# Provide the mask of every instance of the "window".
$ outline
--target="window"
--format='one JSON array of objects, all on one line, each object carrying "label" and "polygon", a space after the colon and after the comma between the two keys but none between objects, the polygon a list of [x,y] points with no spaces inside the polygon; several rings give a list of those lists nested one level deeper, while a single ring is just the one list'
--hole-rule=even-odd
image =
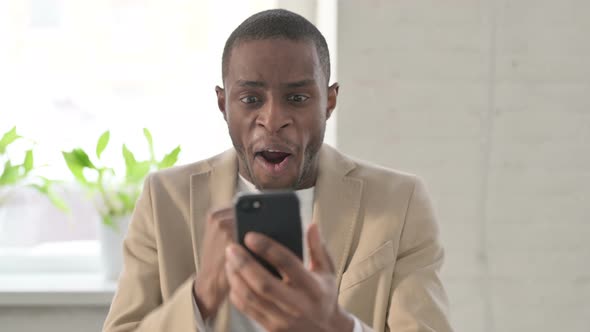
[{"label": "window", "polygon": [[[71,216],[62,214],[34,191],[23,188],[12,190],[10,207],[0,209],[0,273],[42,270],[71,271],[96,271],[98,248],[95,237],[99,219],[91,204],[73,182],[60,152],[80,147],[93,152],[99,135],[105,130],[111,130],[111,141],[102,158],[104,163],[122,170],[121,147],[124,142],[141,158],[147,158],[148,152],[141,129],[149,128],[153,134],[156,152],[161,155],[179,144],[183,147],[178,164],[200,160],[231,147],[224,121],[217,109],[213,86],[221,83],[221,53],[227,36],[244,19],[255,12],[277,6],[277,1],[269,1],[117,0],[7,0],[0,2],[0,107],[0,132],[4,132],[16,124],[19,134],[29,139],[13,149],[24,149],[22,145],[35,144],[35,163],[48,165],[39,170],[41,175],[65,181],[61,192],[73,208]],[[318,5],[319,27],[331,33],[335,32],[333,17],[324,19],[336,1],[328,1]],[[330,125],[326,141],[333,143],[335,135]],[[334,35],[326,35],[329,41],[334,41]]]}]

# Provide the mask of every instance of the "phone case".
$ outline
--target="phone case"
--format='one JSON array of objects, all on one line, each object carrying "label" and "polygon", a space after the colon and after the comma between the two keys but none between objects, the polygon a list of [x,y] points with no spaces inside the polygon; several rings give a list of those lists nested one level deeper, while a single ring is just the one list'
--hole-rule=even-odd
[{"label": "phone case", "polygon": [[[303,234],[300,216],[299,200],[294,192],[263,192],[265,193],[247,194],[239,194],[235,201],[237,237],[238,242],[244,246],[244,238],[247,233],[252,231],[264,234],[285,246],[301,259],[303,258],[302,234]],[[256,255],[246,248],[259,262],[273,274],[280,278],[280,275],[274,267],[261,258]]]}]

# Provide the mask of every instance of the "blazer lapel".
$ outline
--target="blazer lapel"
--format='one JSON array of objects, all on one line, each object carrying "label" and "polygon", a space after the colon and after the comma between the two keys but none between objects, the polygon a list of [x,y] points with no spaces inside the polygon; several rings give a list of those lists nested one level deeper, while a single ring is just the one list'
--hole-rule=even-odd
[{"label": "blazer lapel", "polygon": [[196,173],[191,176],[190,197],[190,208],[193,249],[195,257],[195,265],[198,273],[200,264],[201,259],[200,254],[200,247],[203,237],[208,213],[231,204],[235,192],[237,173],[237,157],[233,148],[210,160],[209,166],[200,172]]},{"label": "blazer lapel", "polygon": [[[235,151],[231,149],[216,157],[209,161],[209,166],[202,171],[191,175],[190,196],[190,207],[192,239],[193,249],[195,260],[196,271],[198,274],[200,267],[200,263],[202,260],[200,248],[205,230],[207,216],[209,212],[230,205],[234,196],[235,192],[237,176],[237,157]],[[229,331],[230,317],[229,302],[226,300],[219,310],[216,317],[214,331]]]},{"label": "blazer lapel", "polygon": [[324,145],[320,153],[320,169],[316,185],[316,197],[314,205],[314,222],[318,223],[325,243],[332,258],[336,270],[337,284],[340,285],[341,278],[348,261],[359,217],[363,182],[359,179],[346,175],[356,167],[354,163],[337,152],[331,147]]},{"label": "blazer lapel", "polygon": [[202,241],[205,229],[206,219],[210,204],[210,194],[208,189],[208,185],[210,176],[210,170],[204,172],[191,175],[190,192],[190,227],[192,234],[192,243],[197,275],[199,273],[200,265],[200,245]]},{"label": "blazer lapel", "polygon": [[236,189],[238,168],[236,151],[232,149],[222,154],[219,159],[214,162],[212,166],[211,176],[208,189],[210,194],[211,202],[210,210],[215,210],[227,207],[232,204]]}]

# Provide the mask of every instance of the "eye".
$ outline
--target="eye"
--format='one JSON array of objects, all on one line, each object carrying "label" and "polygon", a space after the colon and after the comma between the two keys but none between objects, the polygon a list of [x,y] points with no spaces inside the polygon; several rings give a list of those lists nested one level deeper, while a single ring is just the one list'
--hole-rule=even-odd
[{"label": "eye", "polygon": [[300,103],[304,102],[309,99],[309,97],[302,95],[291,95],[286,99],[291,102]]},{"label": "eye", "polygon": [[260,99],[258,97],[254,96],[248,96],[241,98],[240,101],[246,104],[251,104],[255,103],[260,102]]}]

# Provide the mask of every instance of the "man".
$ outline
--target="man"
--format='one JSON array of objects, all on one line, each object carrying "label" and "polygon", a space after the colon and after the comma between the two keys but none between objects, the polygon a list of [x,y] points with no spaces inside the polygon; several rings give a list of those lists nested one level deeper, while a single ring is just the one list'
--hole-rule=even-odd
[{"label": "man", "polygon": [[[322,144],[326,122],[335,108],[339,87],[336,83],[329,85],[330,67],[328,48],[322,35],[311,23],[299,15],[283,10],[270,10],[253,15],[241,24],[227,40],[222,59],[223,88],[216,87],[218,106],[228,126],[234,149],[205,161],[156,173],[148,178],[136,208],[124,245],[125,266],[104,329],[109,332],[126,331],[370,331],[451,331],[446,313],[447,301],[438,274],[443,258],[436,223],[424,185],[414,176],[357,162]],[[302,221],[307,227],[307,257],[302,262],[281,245],[259,234],[248,233],[245,245],[277,268],[283,279],[275,278],[234,241],[235,220],[231,204],[235,192],[280,189],[294,189],[301,200]]]}]

